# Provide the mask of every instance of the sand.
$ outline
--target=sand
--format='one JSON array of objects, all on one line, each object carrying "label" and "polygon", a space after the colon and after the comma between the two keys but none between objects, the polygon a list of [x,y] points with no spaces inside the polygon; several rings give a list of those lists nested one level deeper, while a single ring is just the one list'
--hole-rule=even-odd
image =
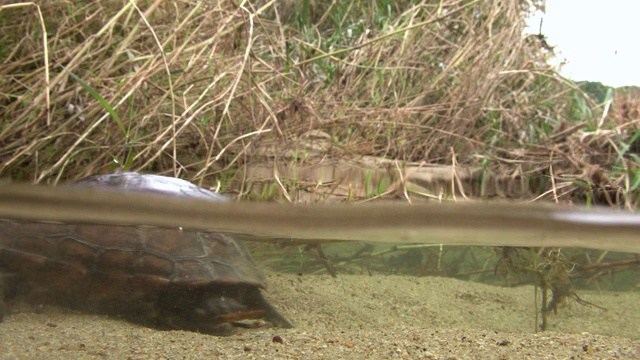
[{"label": "sand", "polygon": [[79,313],[53,306],[45,306],[37,311],[29,306],[14,306],[0,327],[0,359],[290,359],[584,359],[603,358],[640,359],[640,293],[579,292],[581,298],[605,308],[586,306],[570,301],[561,307],[558,314],[550,317],[549,331],[535,333],[534,289],[530,286],[505,288],[439,277],[378,276],[342,275],[336,279],[323,275],[309,275],[269,274],[266,296],[296,327],[292,329],[267,328],[250,330],[228,337],[218,337],[183,331],[159,331],[105,316]]}]

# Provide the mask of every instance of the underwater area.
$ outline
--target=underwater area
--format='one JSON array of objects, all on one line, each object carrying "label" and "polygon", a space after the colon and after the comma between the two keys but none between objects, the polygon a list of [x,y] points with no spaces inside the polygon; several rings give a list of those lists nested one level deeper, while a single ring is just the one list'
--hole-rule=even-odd
[{"label": "underwater area", "polygon": [[[41,263],[32,253],[45,254],[46,260],[29,282],[34,289],[16,293],[6,302],[4,322],[0,324],[0,345],[5,359],[26,356],[38,358],[104,357],[129,355],[196,358],[204,355],[225,358],[273,356],[320,358],[338,356],[363,359],[379,353],[381,358],[434,358],[453,352],[462,358],[500,354],[537,357],[562,356],[614,356],[630,359],[638,355],[638,254],[610,251],[611,244],[582,241],[591,248],[527,247],[313,240],[231,233],[219,235],[170,226],[182,222],[177,206],[194,209],[185,216],[221,219],[208,227],[225,229],[224,212],[228,213],[230,229],[239,224],[257,231],[271,228],[263,219],[285,220],[295,212],[321,216],[323,208],[276,206],[262,218],[253,213],[254,225],[239,210],[261,208],[252,203],[223,204],[185,199],[156,198],[128,203],[135,197],[125,194],[111,201],[130,205],[136,213],[144,215],[144,209],[154,209],[153,202],[161,200],[176,217],[168,221],[162,211],[151,215],[165,219],[168,227],[122,225],[86,223],[45,222],[37,224],[5,220],[0,241],[4,250],[0,257],[13,250],[32,252],[25,260]],[[203,258],[215,272],[215,288],[206,288],[204,301],[217,307],[227,298],[246,299],[230,290],[241,282],[256,290],[262,280],[266,288],[260,290],[266,300],[285,320],[269,316],[272,307],[245,302],[247,309],[234,309],[231,317],[215,314],[202,322],[197,268],[180,262]],[[76,192],[90,214],[90,196],[75,188],[56,189],[23,187],[38,196],[48,193],[63,197]],[[142,269],[186,287],[167,288],[162,296],[149,298],[146,293],[165,288],[141,277]],[[605,228],[622,248],[630,227]],[[273,234],[299,234],[305,226],[291,224],[274,227]],[[199,244],[211,238],[213,255],[198,255],[190,244]],[[47,212],[47,202],[61,210],[51,217],[67,216],[61,201],[46,199],[40,208]],[[370,214],[371,206],[353,205],[343,214]],[[47,289],[44,297],[30,298],[30,291],[39,287]],[[0,191],[3,206],[10,203],[7,188],[6,184]],[[56,253],[36,245],[44,240],[57,247]],[[162,267],[160,253],[169,254],[171,267]],[[103,203],[112,193],[94,193],[97,203]],[[346,231],[341,222],[335,219],[335,233]],[[638,244],[634,236],[625,241],[632,248]],[[418,212],[430,207],[412,205],[408,208]],[[222,279],[227,265],[234,273]],[[354,229],[368,227],[366,222],[352,225]],[[258,306],[258,319],[253,319],[253,306]],[[392,230],[402,234],[405,223]],[[557,227],[558,243],[565,234]],[[19,276],[30,277],[26,266]],[[84,269],[75,278],[73,267]],[[158,267],[144,268],[139,264],[154,264]],[[523,205],[534,214],[535,206]],[[20,207],[10,207],[13,212],[21,213]],[[14,243],[6,235],[18,235]],[[63,256],[74,253],[73,261]],[[110,270],[106,278],[100,269]],[[333,206],[331,212],[345,211]],[[458,210],[464,218],[465,206]],[[467,221],[474,220],[467,210]],[[134,244],[133,239],[148,239]],[[483,225],[474,231],[483,232]]]},{"label": "underwater area", "polygon": [[0,326],[0,358],[66,358],[70,357],[90,358],[126,355],[197,358],[203,356],[231,358],[270,356],[323,358],[337,354],[352,358],[368,358],[377,352],[383,358],[402,358],[402,353],[414,358],[432,358],[452,351],[460,356],[493,356],[501,352],[542,356],[556,355],[611,356],[634,358],[638,353],[638,325],[639,321],[636,255],[584,249],[541,249],[424,245],[407,245],[353,242],[316,245],[275,245],[262,243],[247,243],[250,251],[266,274],[265,298],[295,327],[291,329],[272,327],[240,329],[230,336],[221,337],[190,331],[158,329],[115,315],[96,314],[64,306],[14,299],[8,303],[9,310]]},{"label": "underwater area", "polygon": [[[410,319],[445,327],[458,326],[487,330],[528,332],[557,331],[617,336],[638,339],[638,300],[638,255],[589,249],[456,246],[429,244],[413,244],[403,245],[376,243],[344,242],[319,245],[302,245],[277,249],[263,244],[252,246],[254,255],[268,270],[297,274],[300,283],[312,276],[320,276],[326,282],[335,281],[338,287],[342,277],[352,277],[350,293],[361,301],[370,297],[371,304],[382,293],[391,296],[381,301],[380,308],[395,313],[399,322]],[[356,281],[366,281],[367,294],[358,294]],[[284,256],[273,256],[284,251]],[[407,303],[409,297],[415,304]]]}]

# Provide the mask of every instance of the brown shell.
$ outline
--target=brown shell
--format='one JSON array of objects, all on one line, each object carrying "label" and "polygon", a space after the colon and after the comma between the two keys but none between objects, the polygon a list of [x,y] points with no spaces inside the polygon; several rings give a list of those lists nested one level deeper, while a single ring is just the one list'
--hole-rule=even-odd
[{"label": "brown shell", "polygon": [[0,263],[4,269],[19,274],[37,289],[63,291],[67,293],[83,294],[91,298],[114,297],[122,295],[131,296],[131,290],[140,293],[149,293],[172,284],[193,287],[213,284],[224,285],[239,284],[264,287],[264,277],[243,246],[228,235],[157,228],[87,224],[72,225],[68,224],[23,222],[0,220]]},{"label": "brown shell", "polygon": [[[52,301],[78,308],[126,317],[134,321],[165,328],[186,329],[217,334],[228,334],[231,321],[261,316],[280,327],[292,327],[262,296],[258,288],[264,288],[264,277],[243,245],[229,235],[167,228],[89,224],[70,224],[0,219],[0,317],[2,321],[2,288],[15,290],[26,285],[29,297],[38,301]],[[117,191],[155,192],[170,196],[192,197],[214,201],[227,201],[226,197],[179,179],[133,173],[120,173],[87,178],[66,186],[87,186]]]},{"label": "brown shell", "polygon": [[[0,227],[0,263],[4,268],[18,273],[33,283],[58,287],[69,288],[79,283],[88,284],[82,279],[90,277],[93,282],[108,277],[112,285],[114,280],[122,285],[134,283],[147,290],[171,284],[181,284],[185,286],[197,286],[205,284],[241,284],[264,287],[264,278],[243,245],[228,235],[157,228],[90,224],[73,224],[22,222],[3,220]],[[181,179],[149,174],[124,172],[85,178],[67,186],[85,186],[118,191],[151,192],[180,197],[188,197],[218,201],[228,201],[223,195],[201,188]]]}]

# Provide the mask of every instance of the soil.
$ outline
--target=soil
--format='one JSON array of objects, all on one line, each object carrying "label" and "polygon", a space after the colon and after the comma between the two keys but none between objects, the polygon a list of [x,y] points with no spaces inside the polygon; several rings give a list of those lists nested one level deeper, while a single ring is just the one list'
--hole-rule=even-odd
[{"label": "soil", "polygon": [[269,274],[266,296],[296,327],[292,329],[269,328],[248,330],[228,337],[219,337],[183,331],[161,331],[133,324],[116,318],[80,313],[52,306],[45,306],[36,310],[31,306],[13,306],[0,327],[0,359],[201,359],[205,358],[234,359],[472,359],[523,359],[608,358],[631,359],[640,358],[640,292],[619,293],[579,291],[580,298],[600,307],[579,304],[570,299],[559,307],[558,314],[550,316],[548,331],[535,333],[536,316],[533,286],[505,288],[446,278],[428,277],[342,275],[337,278],[324,275]]}]

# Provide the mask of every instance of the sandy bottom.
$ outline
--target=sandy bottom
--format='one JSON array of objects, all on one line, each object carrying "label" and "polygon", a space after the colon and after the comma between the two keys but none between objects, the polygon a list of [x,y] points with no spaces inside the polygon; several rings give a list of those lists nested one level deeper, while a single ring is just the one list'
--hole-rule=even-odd
[{"label": "sandy bottom", "polygon": [[256,358],[317,359],[524,359],[606,358],[639,359],[640,353],[640,293],[600,293],[580,292],[581,298],[607,309],[581,305],[571,300],[550,318],[549,332],[535,333],[534,287],[503,288],[439,277],[369,276],[343,275],[336,279],[326,276],[304,276],[273,274],[268,279],[267,298],[295,325],[295,329],[258,329],[227,337],[220,337],[180,331],[158,331],[116,319],[67,311],[56,307],[46,307],[37,312],[28,308],[14,309],[0,325],[0,359],[205,359],[252,359]]}]

